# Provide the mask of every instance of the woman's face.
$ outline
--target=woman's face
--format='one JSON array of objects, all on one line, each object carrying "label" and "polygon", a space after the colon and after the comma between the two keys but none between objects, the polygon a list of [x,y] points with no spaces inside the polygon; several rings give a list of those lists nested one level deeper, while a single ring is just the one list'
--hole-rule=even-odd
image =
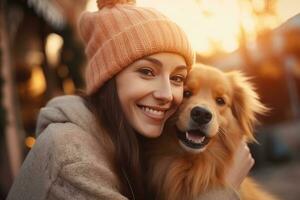
[{"label": "woman's face", "polygon": [[187,68],[186,63],[183,57],[177,54],[171,53],[157,53],[138,60],[133,63],[116,75],[116,86],[121,106],[126,118],[132,127],[139,133],[147,137],[157,137],[161,134],[165,121],[175,112],[183,97],[183,84],[187,75]]}]

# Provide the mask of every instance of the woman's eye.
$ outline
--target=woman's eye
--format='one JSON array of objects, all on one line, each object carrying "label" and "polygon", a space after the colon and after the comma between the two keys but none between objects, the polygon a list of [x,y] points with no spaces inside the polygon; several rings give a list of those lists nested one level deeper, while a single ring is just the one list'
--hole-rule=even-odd
[{"label": "woman's eye", "polygon": [[217,97],[216,99],[216,103],[221,106],[225,105],[225,102],[224,98],[220,97]]},{"label": "woman's eye", "polygon": [[137,71],[143,75],[148,76],[154,76],[154,73],[152,69],[148,68],[142,68]]},{"label": "woman's eye", "polygon": [[183,94],[184,98],[188,98],[192,96],[192,92],[188,90],[186,90],[186,92],[185,90]]},{"label": "woman's eye", "polygon": [[181,75],[178,75],[174,76],[170,79],[176,82],[177,83],[183,83],[185,81],[185,77]]}]

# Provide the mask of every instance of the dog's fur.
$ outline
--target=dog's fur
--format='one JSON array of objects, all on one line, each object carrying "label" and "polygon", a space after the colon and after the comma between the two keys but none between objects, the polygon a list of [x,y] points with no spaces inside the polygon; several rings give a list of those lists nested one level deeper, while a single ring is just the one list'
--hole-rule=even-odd
[{"label": "dog's fur", "polygon": [[[255,140],[253,134],[253,126],[256,121],[256,114],[264,113],[266,109],[259,101],[259,99],[248,80],[241,72],[223,72],[215,68],[203,65],[197,64],[192,69],[186,83],[186,97],[175,118],[171,119],[168,123],[169,125],[164,132],[161,137],[149,141],[144,144],[147,161],[147,181],[149,185],[149,191],[155,196],[152,198],[163,200],[194,200],[203,192],[213,188],[219,188],[225,186],[224,175],[233,158],[233,154],[234,150],[240,142],[242,138],[246,138],[249,142]],[[242,184],[239,193],[242,200],[275,200],[272,196],[260,189],[254,181],[247,177]],[[190,148],[180,141],[176,135],[185,134],[185,132],[197,128],[210,139],[209,143],[203,148],[197,149]],[[191,110],[196,107],[202,107],[209,111],[212,115],[211,120],[206,125],[198,126],[193,120],[191,116]],[[219,106],[216,100],[218,98],[222,98],[226,104],[219,99]]]}]

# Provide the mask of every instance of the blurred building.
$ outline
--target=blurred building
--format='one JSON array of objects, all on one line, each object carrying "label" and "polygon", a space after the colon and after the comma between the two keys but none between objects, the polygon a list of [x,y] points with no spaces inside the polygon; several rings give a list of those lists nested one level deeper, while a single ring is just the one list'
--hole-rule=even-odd
[{"label": "blurred building", "polygon": [[0,29],[1,35],[0,39],[1,49],[0,53],[1,63],[1,86],[0,127],[1,131],[0,144],[0,164],[0,200],[4,198],[23,159],[34,143],[35,139],[34,133],[36,120],[39,109],[52,97],[63,94],[73,94],[76,88],[83,88],[82,69],[85,63],[81,42],[77,34],[76,27],[77,19],[79,15],[85,8],[87,0],[78,0],[74,1],[64,0],[5,0],[1,1],[0,20],[1,18]]}]

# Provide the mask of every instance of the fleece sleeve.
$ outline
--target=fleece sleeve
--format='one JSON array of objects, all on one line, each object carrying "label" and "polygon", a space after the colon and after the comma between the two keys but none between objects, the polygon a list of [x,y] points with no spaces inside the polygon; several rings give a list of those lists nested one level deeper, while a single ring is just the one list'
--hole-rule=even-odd
[{"label": "fleece sleeve", "polygon": [[109,163],[106,159],[102,150],[96,139],[90,136],[73,124],[69,123],[61,123],[48,126],[40,135],[37,139],[35,144],[28,154],[12,187],[8,195],[7,200],[69,200],[122,200],[128,199],[120,194],[116,175],[112,171]]},{"label": "fleece sleeve", "polygon": [[126,200],[126,198],[120,194],[116,188],[112,188],[111,183],[107,180],[110,180],[109,174],[108,170],[98,165],[98,166],[92,163],[85,163],[80,162],[76,163],[69,164],[63,167],[59,173],[56,179],[53,183],[49,191],[47,200],[57,200],[55,199],[64,200],[72,199],[81,200],[116,200]]},{"label": "fleece sleeve", "polygon": [[[94,200],[124,200],[128,199],[119,193],[118,179],[111,168],[111,165],[107,159],[103,146],[97,140],[80,128],[73,124],[62,124],[55,126],[55,131],[60,130],[64,132],[60,134],[56,134],[54,146],[55,146],[55,151],[56,162],[58,162],[60,167],[56,178],[51,185],[48,196],[49,200],[55,199],[66,200],[70,199],[81,200],[89,199]],[[53,128],[52,134],[55,135]]]}]

